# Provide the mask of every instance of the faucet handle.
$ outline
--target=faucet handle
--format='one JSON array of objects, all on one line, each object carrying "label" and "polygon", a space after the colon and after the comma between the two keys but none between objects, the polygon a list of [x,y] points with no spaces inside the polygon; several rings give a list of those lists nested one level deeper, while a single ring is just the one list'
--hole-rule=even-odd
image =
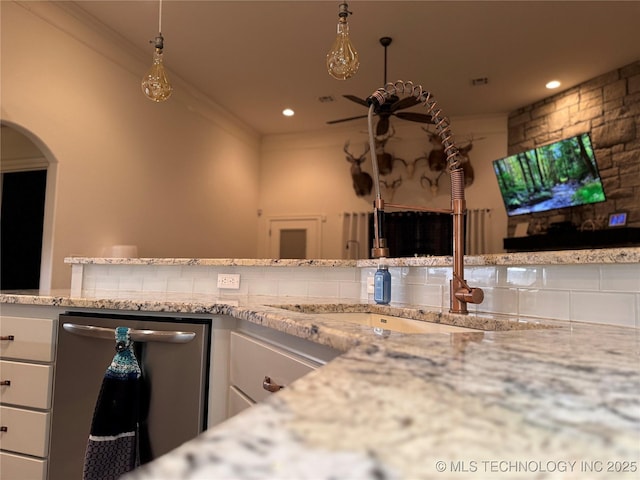
[{"label": "faucet handle", "polygon": [[459,300],[466,303],[479,304],[484,300],[484,293],[481,288],[473,287],[462,287],[454,293],[455,297]]}]

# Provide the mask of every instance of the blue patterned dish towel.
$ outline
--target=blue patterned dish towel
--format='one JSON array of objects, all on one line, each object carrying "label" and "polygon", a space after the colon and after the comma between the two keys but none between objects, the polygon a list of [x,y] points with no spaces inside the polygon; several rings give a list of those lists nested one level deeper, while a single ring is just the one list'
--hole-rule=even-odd
[{"label": "blue patterned dish towel", "polygon": [[94,412],[84,463],[83,480],[115,480],[125,473],[137,467],[139,463],[137,448],[138,440],[141,385],[141,371],[133,349],[133,342],[130,338],[130,329],[125,327],[117,327],[115,331],[116,343],[116,353],[105,374]]}]

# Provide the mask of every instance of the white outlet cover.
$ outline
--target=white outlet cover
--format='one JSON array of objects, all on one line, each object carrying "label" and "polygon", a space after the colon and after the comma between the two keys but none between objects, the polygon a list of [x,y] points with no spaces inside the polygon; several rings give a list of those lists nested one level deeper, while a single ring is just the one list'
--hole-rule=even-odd
[{"label": "white outlet cover", "polygon": [[240,289],[240,274],[218,274],[217,281],[217,287],[220,289]]}]

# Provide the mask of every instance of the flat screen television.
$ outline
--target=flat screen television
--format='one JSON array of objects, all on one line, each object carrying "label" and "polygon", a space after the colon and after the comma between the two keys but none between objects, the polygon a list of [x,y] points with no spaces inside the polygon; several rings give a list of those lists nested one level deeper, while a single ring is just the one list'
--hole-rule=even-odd
[{"label": "flat screen television", "polygon": [[597,203],[606,200],[589,133],[584,133],[579,135],[493,161],[493,167],[508,216],[514,216]]}]

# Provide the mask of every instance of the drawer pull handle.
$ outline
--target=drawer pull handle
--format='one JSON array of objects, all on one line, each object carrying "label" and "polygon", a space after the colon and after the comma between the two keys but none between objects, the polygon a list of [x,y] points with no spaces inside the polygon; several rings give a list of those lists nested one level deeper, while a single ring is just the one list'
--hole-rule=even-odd
[{"label": "drawer pull handle", "polygon": [[9,335],[5,336],[1,336],[0,339],[0,340],[5,341],[14,341],[15,338],[14,335]]},{"label": "drawer pull handle", "polygon": [[8,431],[8,427],[6,426],[0,426],[0,432],[6,432]]},{"label": "drawer pull handle", "polygon": [[5,381],[0,381],[0,386],[9,386],[11,385],[11,381],[9,380],[3,380]]},{"label": "drawer pull handle", "polygon": [[263,389],[265,390],[273,393],[278,391],[284,388],[284,386],[279,385],[271,381],[271,379],[269,376],[265,376],[263,382]]}]

